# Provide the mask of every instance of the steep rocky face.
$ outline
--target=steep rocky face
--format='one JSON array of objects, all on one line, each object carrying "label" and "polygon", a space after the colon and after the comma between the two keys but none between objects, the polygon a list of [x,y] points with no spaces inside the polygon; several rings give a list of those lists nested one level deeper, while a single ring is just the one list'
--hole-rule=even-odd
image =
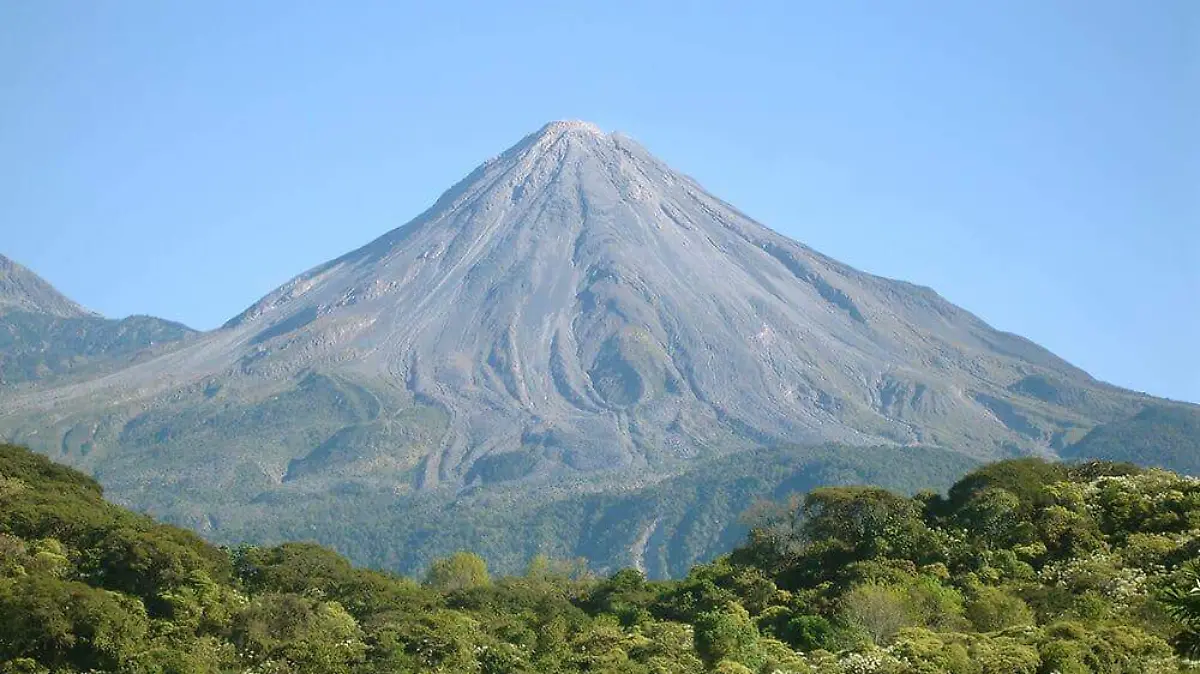
[{"label": "steep rocky face", "polygon": [[579,122],[555,122],[478,168],[415,220],[282,286],[212,333],[103,377],[0,396],[0,432],[94,470],[118,499],[214,532],[238,503],[284,503],[288,494],[323,493],[356,485],[402,496],[475,488],[515,490],[514,498],[553,499],[558,494],[652,483],[717,455],[785,443],[929,445],[981,457],[1054,452],[1101,422],[1134,414],[1147,398],[1103,384],[1027,340],[996,330],[927,289],[854,270],[760,225],[666,166],[629,138]]},{"label": "steep rocky face", "polygon": [[51,285],[27,268],[0,254],[0,313],[17,310],[51,315],[61,317],[95,316],[60,293]]}]

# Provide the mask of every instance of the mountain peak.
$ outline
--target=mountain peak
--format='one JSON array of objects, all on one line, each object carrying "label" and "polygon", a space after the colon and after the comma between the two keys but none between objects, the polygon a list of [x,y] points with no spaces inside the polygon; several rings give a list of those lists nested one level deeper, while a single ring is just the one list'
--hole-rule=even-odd
[{"label": "mountain peak", "polygon": [[509,152],[516,151],[516,156],[529,159],[548,154],[561,157],[571,149],[588,154],[594,154],[604,148],[612,145],[613,138],[595,124],[580,120],[556,120],[543,125],[540,129],[527,136]]},{"label": "mountain peak", "polygon": [[[1008,446],[1042,448],[1062,429],[1056,419],[1040,426],[1009,410],[1010,384],[1032,373],[1075,382],[1075,370],[1052,356],[998,334],[976,318],[917,288],[860,273],[754,222],[619,133],[606,134],[592,123],[553,121],[473,171],[413,221],[352,252],[302,274],[263,298],[225,326],[245,333],[247,372],[292,372],[315,367],[355,367],[364,372],[382,372],[421,404],[449,411],[445,439],[421,467],[420,486],[469,481],[472,461],[501,445],[484,437],[511,438],[504,447],[554,445],[570,452],[545,456],[543,470],[587,470],[681,460],[706,447],[834,441],[854,444],[930,442],[974,446],[980,455]],[[655,438],[638,426],[650,418],[661,425]]]},{"label": "mountain peak", "polygon": [[548,123],[526,137],[509,151],[506,155],[529,159],[548,154],[562,158],[571,149],[588,154],[604,153],[603,148],[612,146],[617,135],[606,134],[597,124],[580,120],[556,120]]},{"label": "mountain peak", "polygon": [[61,317],[74,317],[95,315],[60,293],[49,283],[29,269],[5,256],[0,254],[0,313],[11,310],[28,311],[49,314]]},{"label": "mountain peak", "polygon": [[572,133],[596,136],[604,136],[605,134],[600,127],[593,123],[582,120],[555,120],[544,125],[536,135],[543,136],[557,136],[567,133]]}]

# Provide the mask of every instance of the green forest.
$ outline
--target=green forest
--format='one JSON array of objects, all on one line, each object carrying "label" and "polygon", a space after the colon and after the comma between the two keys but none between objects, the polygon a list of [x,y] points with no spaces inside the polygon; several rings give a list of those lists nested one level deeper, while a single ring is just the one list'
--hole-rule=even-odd
[{"label": "green forest", "polygon": [[95,480],[19,447],[0,444],[0,673],[99,672],[162,673],[569,673],[1044,674],[1200,672],[1200,602],[1200,479],[1113,462],[1054,463],[1020,458],[979,467],[943,493],[898,494],[876,487],[823,487],[757,505],[747,514],[748,535],[739,547],[673,581],[650,581],[633,568],[596,578],[580,560],[534,559],[523,574],[493,578],[483,558],[464,551],[434,561],[419,579],[355,567],[336,553],[306,542],[266,547],[215,547],[189,532],[109,504]]}]

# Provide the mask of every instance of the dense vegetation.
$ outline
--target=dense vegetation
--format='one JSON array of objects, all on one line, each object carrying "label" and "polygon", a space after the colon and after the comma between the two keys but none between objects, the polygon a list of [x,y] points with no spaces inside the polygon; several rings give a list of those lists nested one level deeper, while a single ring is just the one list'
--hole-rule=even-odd
[{"label": "dense vegetation", "polygon": [[966,476],[942,496],[927,492],[908,498],[874,487],[825,487],[756,508],[754,524],[743,546],[676,581],[649,581],[632,569],[593,579],[578,565],[537,558],[523,575],[492,579],[482,558],[464,552],[435,561],[420,581],[354,567],[334,553],[309,543],[227,549],[213,547],[192,534],[107,504],[94,480],[14,446],[0,448],[0,672],[529,672],[685,673],[690,672],[1045,674],[1200,671],[1179,656],[1200,656],[1200,480],[1108,462],[1066,466],[1027,459],[992,464]]},{"label": "dense vegetation", "polygon": [[46,313],[19,310],[0,313],[0,384],[15,384],[71,374],[97,374],[117,365],[127,364],[136,357],[149,357],[145,349],[182,340],[196,333],[182,324],[146,316],[132,316],[118,321],[95,316],[62,317]]},{"label": "dense vegetation", "polygon": [[[606,492],[568,491],[550,484],[533,499],[525,482],[437,494],[397,494],[394,483],[380,486],[353,484],[326,491],[276,494],[222,514],[219,528],[205,535],[224,543],[313,540],[340,551],[358,564],[417,574],[434,559],[468,548],[484,556],[494,571],[510,574],[522,572],[527,561],[537,553],[564,559],[585,557],[593,570],[614,571],[627,566],[640,566],[650,578],[682,577],[694,565],[732,550],[748,533],[738,516],[765,494],[773,499],[827,485],[876,484],[907,494],[926,488],[944,490],[979,462],[956,452],[928,447],[863,447],[825,445],[775,447],[698,461],[675,477],[618,492],[616,484]],[[633,479],[629,473],[617,473],[610,481]]]}]

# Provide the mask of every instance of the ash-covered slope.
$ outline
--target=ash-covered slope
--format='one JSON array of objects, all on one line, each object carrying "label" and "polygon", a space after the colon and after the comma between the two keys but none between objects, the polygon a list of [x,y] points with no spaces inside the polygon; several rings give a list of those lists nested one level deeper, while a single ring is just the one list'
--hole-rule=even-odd
[{"label": "ash-covered slope", "polygon": [[579,122],[555,122],[479,167],[411,223],[285,284],[217,330],[182,347],[104,377],[0,397],[0,432],[94,470],[118,499],[203,528],[219,530],[231,507],[252,502],[267,509],[294,494],[365,488],[390,490],[399,496],[496,486],[540,500],[564,493],[651,483],[712,456],[780,443],[922,444],[989,458],[1014,453],[1052,453],[1098,423],[1135,414],[1145,397],[1107,386],[1027,340],[992,328],[925,288],[856,271],[758,224],[662,163],[629,138]]},{"label": "ash-covered slope", "polygon": [[[1051,446],[1088,403],[1088,389],[1109,393],[1075,368],[1023,339],[996,331],[926,289],[857,272],[764,228],[664,165],[631,140],[576,122],[553,123],[471,175],[415,222],[285,285],[229,323],[229,329],[254,329],[253,340],[272,362],[310,361],[315,354],[282,354],[270,347],[308,339],[314,330],[332,332],[321,350],[342,361],[349,350],[364,373],[378,373],[448,412],[454,422],[442,452],[431,460],[426,477],[441,480],[461,477],[480,454],[533,442],[559,448],[562,461],[581,469],[634,465],[660,454],[677,457],[729,446],[731,436],[754,443],[830,440],[860,444],[883,441],[948,445],[983,454]],[[1081,404],[1046,410],[1059,389],[1080,390]]]},{"label": "ash-covered slope", "polygon": [[78,317],[95,315],[61,294],[50,284],[29,269],[0,254],[0,314],[12,311],[21,311],[41,313],[61,317]]}]

